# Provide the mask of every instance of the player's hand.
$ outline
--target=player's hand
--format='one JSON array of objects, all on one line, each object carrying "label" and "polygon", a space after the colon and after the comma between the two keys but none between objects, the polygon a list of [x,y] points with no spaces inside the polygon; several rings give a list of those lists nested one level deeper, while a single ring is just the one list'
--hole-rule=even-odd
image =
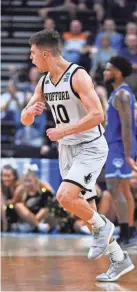
[{"label": "player's hand", "polygon": [[126,157],[126,159],[129,165],[133,170],[137,172],[137,163],[130,157]]},{"label": "player's hand", "polygon": [[46,108],[44,103],[42,102],[37,102],[31,106],[27,108],[27,112],[31,114],[33,116],[42,114],[43,112]]},{"label": "player's hand", "polygon": [[47,135],[51,141],[55,141],[59,140],[64,137],[64,130],[63,129],[49,128],[46,132]]}]

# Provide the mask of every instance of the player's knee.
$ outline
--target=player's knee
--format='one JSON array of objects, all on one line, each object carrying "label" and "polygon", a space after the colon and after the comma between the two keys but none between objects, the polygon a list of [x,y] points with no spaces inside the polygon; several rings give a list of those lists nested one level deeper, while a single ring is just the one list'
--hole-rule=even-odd
[{"label": "player's knee", "polygon": [[58,201],[60,204],[61,205],[64,207],[66,207],[66,205],[70,202],[69,193],[67,190],[63,190],[61,191],[62,190],[58,191],[56,197]]}]

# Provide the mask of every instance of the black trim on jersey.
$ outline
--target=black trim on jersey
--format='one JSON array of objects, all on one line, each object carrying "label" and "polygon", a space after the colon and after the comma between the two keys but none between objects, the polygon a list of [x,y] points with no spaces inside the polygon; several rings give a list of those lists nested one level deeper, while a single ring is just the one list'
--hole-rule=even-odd
[{"label": "black trim on jersey", "polygon": [[[85,199],[89,202],[98,197],[97,196],[97,195],[94,196],[87,199]],[[84,196],[86,193],[86,191],[81,191],[81,194]]]},{"label": "black trim on jersey", "polygon": [[92,192],[92,190],[90,189],[88,189],[83,186],[77,182],[74,181],[69,179],[63,179],[63,182],[68,182],[73,184],[76,185],[82,189],[86,191]]},{"label": "black trim on jersey", "polygon": [[74,94],[75,96],[76,94],[76,97],[80,99],[80,97],[78,93],[73,89],[72,80],[73,75],[75,74],[78,69],[82,69],[86,71],[84,67],[80,66],[78,66],[72,73],[71,77],[70,78],[70,85],[71,89]]},{"label": "black trim on jersey", "polygon": [[99,136],[94,139],[89,141],[83,142],[80,144],[87,144],[92,142],[100,138],[102,135],[100,127],[100,125],[98,126],[100,130],[100,136]]},{"label": "black trim on jersey", "polygon": [[42,81],[42,92],[44,95],[44,86],[45,80],[47,75],[45,75]]},{"label": "black trim on jersey", "polygon": [[102,136],[101,127],[102,126],[98,125],[99,133],[100,131],[100,136]]},{"label": "black trim on jersey", "polygon": [[74,63],[71,63],[62,75],[56,84],[53,83],[49,75],[49,78],[52,84],[56,87],[59,83],[65,74],[70,68]]}]

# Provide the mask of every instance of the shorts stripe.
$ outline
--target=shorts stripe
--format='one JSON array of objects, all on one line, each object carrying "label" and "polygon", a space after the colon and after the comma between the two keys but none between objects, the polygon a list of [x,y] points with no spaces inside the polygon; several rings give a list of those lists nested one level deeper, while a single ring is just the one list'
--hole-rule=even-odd
[{"label": "shorts stripe", "polygon": [[73,184],[76,185],[82,189],[86,191],[92,192],[92,190],[90,189],[88,189],[83,186],[77,182],[72,180],[67,179],[63,179],[63,182],[68,182]]},{"label": "shorts stripe", "polygon": [[85,200],[87,200],[87,202],[93,201],[91,200],[97,199],[97,196],[94,196]]}]

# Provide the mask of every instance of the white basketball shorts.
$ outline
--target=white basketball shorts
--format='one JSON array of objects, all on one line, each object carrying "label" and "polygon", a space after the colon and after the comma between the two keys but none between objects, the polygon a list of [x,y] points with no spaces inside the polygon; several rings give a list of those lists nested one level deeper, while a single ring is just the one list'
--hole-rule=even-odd
[{"label": "white basketball shorts", "polygon": [[86,142],[76,145],[63,145],[59,143],[59,163],[60,171],[62,178],[64,182],[69,182],[78,186],[82,189],[82,193],[80,194],[83,198],[87,200],[87,199],[92,198],[96,196],[96,189],[95,187],[96,181],[101,171],[104,164],[105,164],[108,153],[108,148],[106,140],[103,134],[101,137],[91,142]]}]

